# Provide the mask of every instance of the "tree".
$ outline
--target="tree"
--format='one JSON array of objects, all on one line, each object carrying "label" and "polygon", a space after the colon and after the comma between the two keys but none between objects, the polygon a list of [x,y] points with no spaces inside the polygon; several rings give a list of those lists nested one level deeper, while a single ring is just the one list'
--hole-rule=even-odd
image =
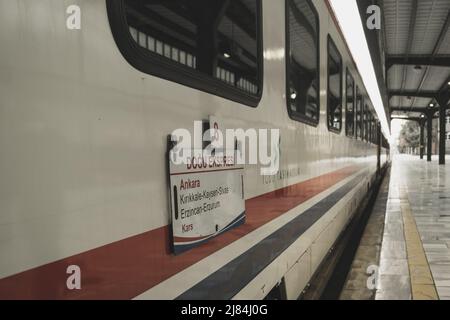
[{"label": "tree", "polygon": [[407,152],[407,148],[419,148],[420,146],[420,128],[419,124],[415,121],[408,121],[403,124],[402,129],[400,133],[399,140],[399,151],[403,153]]}]

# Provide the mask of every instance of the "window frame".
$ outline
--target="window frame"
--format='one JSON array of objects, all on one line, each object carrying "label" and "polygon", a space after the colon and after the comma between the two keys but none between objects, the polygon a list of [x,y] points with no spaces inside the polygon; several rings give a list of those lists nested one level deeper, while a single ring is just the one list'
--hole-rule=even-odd
[{"label": "window frame", "polygon": [[285,0],[285,53],[286,51],[285,60],[286,88],[286,97],[285,97],[288,114],[291,120],[303,123],[313,127],[318,127],[320,120],[320,112],[321,108],[320,95],[321,78],[320,71],[320,17],[312,1],[310,0],[306,0],[311,8],[316,19],[317,35],[317,48],[316,52],[317,62],[317,88],[318,86],[317,95],[317,100],[318,104],[317,109],[317,120],[314,120],[303,115],[293,112],[290,107],[290,69],[291,60],[290,29],[290,7],[289,9],[290,2],[294,2],[294,0]]},{"label": "window frame", "polygon": [[[356,129],[355,125],[356,103],[356,83],[354,78],[349,68],[347,66],[346,70],[345,83],[345,132],[347,137],[354,138]],[[353,95],[353,103],[352,101],[353,107],[353,131],[350,135],[348,128],[348,114],[349,116],[348,107],[348,78],[349,76],[352,80],[353,84],[352,86],[353,90],[352,89]]]},{"label": "window frame", "polygon": [[[330,34],[328,34],[327,39],[327,126],[329,131],[336,134],[340,134],[342,132],[343,122],[343,100],[344,102],[343,95],[343,60],[342,55],[339,50],[336,44],[332,38]],[[339,57],[341,61],[340,68],[340,96],[341,100],[340,107],[341,105],[340,122],[340,129],[336,129],[330,126],[329,119],[330,91],[331,93],[330,86],[330,76],[329,72],[330,68],[330,44],[334,46]]]},{"label": "window frame", "polygon": [[262,0],[255,0],[257,5],[257,38],[258,88],[258,92],[254,95],[243,91],[216,78],[212,75],[207,75],[183,65],[178,65],[167,59],[140,47],[138,43],[132,38],[126,16],[124,0],[106,0],[107,14],[112,34],[118,48],[125,60],[133,67],[141,72],[185,86],[251,107],[256,108],[259,104],[262,97],[264,82],[263,31],[263,11]]}]

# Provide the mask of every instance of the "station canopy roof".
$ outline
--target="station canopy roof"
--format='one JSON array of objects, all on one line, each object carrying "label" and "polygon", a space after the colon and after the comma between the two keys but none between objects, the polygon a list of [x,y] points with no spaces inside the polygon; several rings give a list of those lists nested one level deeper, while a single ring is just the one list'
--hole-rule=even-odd
[{"label": "station canopy roof", "polygon": [[392,117],[404,116],[417,117],[428,107],[432,104],[437,105],[436,97],[441,96],[443,92],[448,98],[450,90],[450,0],[358,0],[361,16],[367,19],[368,15],[366,11],[369,6],[375,4],[381,8],[382,16],[381,30],[374,32],[369,30],[365,31],[375,68],[378,68],[379,85],[383,87]]}]

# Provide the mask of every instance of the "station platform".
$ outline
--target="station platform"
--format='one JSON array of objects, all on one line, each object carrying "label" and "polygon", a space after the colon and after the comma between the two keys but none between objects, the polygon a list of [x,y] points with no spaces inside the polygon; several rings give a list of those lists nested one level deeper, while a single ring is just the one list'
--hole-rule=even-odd
[{"label": "station platform", "polygon": [[450,300],[450,158],[447,158],[447,165],[439,167],[437,157],[431,163],[416,156],[398,155],[393,158],[392,167],[382,183],[376,202],[362,238],[340,298],[345,300],[354,299],[398,300]]}]

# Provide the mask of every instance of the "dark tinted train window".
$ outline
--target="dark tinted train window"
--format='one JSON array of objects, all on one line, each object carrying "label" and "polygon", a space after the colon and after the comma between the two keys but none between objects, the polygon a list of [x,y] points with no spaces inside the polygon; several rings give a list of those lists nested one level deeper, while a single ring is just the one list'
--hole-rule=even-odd
[{"label": "dark tinted train window", "polygon": [[376,115],[372,114],[372,143],[375,144],[377,143],[377,120]]},{"label": "dark tinted train window", "polygon": [[131,64],[142,71],[253,106],[257,105],[260,96],[262,79],[261,8],[260,0],[168,0],[164,1],[144,0],[108,0],[108,11],[113,32],[123,54]]},{"label": "dark tinted train window", "polygon": [[284,278],[283,277],[282,281],[273,288],[272,289],[264,299],[265,300],[286,300],[287,298],[286,287]]},{"label": "dark tinted train window", "polygon": [[378,132],[379,128],[378,130],[379,124],[378,119],[376,119],[375,122],[375,138],[374,143],[377,144],[378,144],[379,136],[379,130]]},{"label": "dark tinted train window", "polygon": [[369,109],[367,104],[364,104],[364,110],[363,114],[364,120],[364,128],[363,130],[364,132],[363,136],[365,141],[368,141],[368,132],[369,134],[368,127],[368,109]]},{"label": "dark tinted train window", "polygon": [[328,127],[331,131],[340,132],[342,127],[342,59],[340,54],[336,46],[330,37],[328,37],[328,104],[327,114],[328,118]]},{"label": "dark tinted train window", "polygon": [[320,107],[319,98],[319,25],[318,15],[311,2],[307,0],[286,0],[287,10],[287,51],[289,55],[286,60],[287,62],[287,91],[288,111],[291,118],[314,125],[318,124]]},{"label": "dark tinted train window", "polygon": [[355,112],[354,113],[355,107],[355,85],[354,80],[352,76],[348,70],[347,69],[346,80],[346,135],[352,138],[355,134],[355,128],[354,124]]},{"label": "dark tinted train window", "polygon": [[378,142],[378,121],[376,117],[375,116],[374,123],[374,144],[377,144]]},{"label": "dark tinted train window", "polygon": [[362,119],[361,115],[362,109],[362,96],[358,87],[356,87],[357,100],[356,101],[356,138],[362,138]]},{"label": "dark tinted train window", "polygon": [[372,114],[371,131],[371,138],[372,143],[375,143],[375,133],[376,135],[375,126],[375,116]]},{"label": "dark tinted train window", "polygon": [[366,126],[366,106],[364,102],[365,102],[364,100],[362,104],[361,117],[361,123],[362,121],[361,128],[361,139],[364,140],[365,140]]},{"label": "dark tinted train window", "polygon": [[375,128],[376,122],[375,117],[372,112],[371,129],[371,142],[374,143],[375,143],[376,137],[375,139],[376,135],[376,126]]},{"label": "dark tinted train window", "polygon": [[373,142],[374,144],[378,144],[378,121],[375,117],[374,122],[374,138]]},{"label": "dark tinted train window", "polygon": [[366,104],[366,132],[365,137],[368,142],[370,141],[370,113],[369,108]]}]

